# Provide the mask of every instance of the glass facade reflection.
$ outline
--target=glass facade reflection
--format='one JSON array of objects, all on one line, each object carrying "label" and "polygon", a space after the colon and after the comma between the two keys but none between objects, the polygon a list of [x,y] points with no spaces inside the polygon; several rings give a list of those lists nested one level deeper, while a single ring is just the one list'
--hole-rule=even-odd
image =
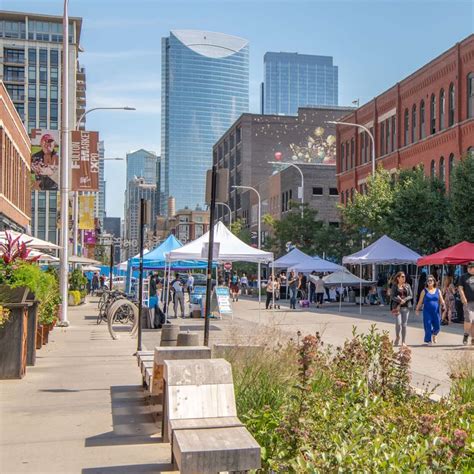
[{"label": "glass facade reflection", "polygon": [[249,99],[249,51],[248,42],[244,39],[219,33],[189,30],[170,31],[170,36],[162,39],[162,154],[160,193],[161,213],[166,212],[167,197],[172,196],[176,198],[176,209],[187,207],[194,209],[197,205],[204,206],[206,170],[210,168],[212,163],[212,146],[241,114],[248,111]]},{"label": "glass facade reflection", "polygon": [[267,52],[264,57],[264,83],[263,87],[262,114],[298,115],[298,107],[322,105],[333,106],[338,106],[338,67],[333,65],[333,58],[329,56],[304,55],[296,53],[281,53]]}]

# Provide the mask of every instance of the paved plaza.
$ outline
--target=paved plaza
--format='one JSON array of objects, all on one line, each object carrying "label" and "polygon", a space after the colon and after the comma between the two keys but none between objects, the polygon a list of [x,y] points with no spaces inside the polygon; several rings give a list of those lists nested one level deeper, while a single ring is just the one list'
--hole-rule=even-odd
[{"label": "paved plaza", "polygon": [[[80,307],[70,309],[71,326],[66,329],[57,328],[50,334],[50,342],[39,351],[36,366],[29,369],[23,380],[2,381],[0,397],[1,409],[0,449],[2,453],[0,467],[2,473],[37,473],[48,472],[94,474],[116,473],[167,472],[171,470],[169,445],[160,443],[160,434],[145,406],[142,394],[140,374],[133,354],[136,349],[136,341],[126,336],[116,341],[111,340],[106,325],[96,326],[96,303],[91,302]],[[336,305],[322,309],[287,311],[285,302],[281,310],[258,310],[257,299],[242,299],[234,304],[234,318],[226,320],[211,320],[210,343],[264,343],[273,344],[297,337],[298,329],[303,334],[320,332],[326,344],[340,345],[351,335],[353,326],[365,333],[373,323],[381,330],[393,331],[393,323],[387,308],[364,307],[362,316],[355,305],[345,306],[340,314]],[[413,352],[413,381],[418,386],[428,383],[441,395],[449,390],[449,367],[451,359],[459,357],[473,357],[474,351],[461,345],[462,325],[443,327],[437,347],[422,347],[423,333],[421,319],[410,316],[408,342]],[[203,332],[203,321],[199,319],[179,319],[171,319],[186,329]],[[152,349],[160,341],[160,331],[144,330],[143,340],[145,348]]]}]

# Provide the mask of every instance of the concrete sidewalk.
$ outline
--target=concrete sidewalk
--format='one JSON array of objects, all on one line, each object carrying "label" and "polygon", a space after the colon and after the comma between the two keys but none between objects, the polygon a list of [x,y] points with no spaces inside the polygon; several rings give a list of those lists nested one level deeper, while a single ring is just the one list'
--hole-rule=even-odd
[{"label": "concrete sidewalk", "polygon": [[169,444],[159,443],[159,434],[144,404],[141,380],[135,357],[136,341],[124,336],[118,341],[112,341],[105,324],[96,325],[97,303],[90,303],[76,308],[70,308],[70,328],[54,328],[50,336],[50,342],[39,351],[35,367],[28,368],[23,380],[0,381],[0,473],[80,473],[84,474],[161,472],[171,470]]}]

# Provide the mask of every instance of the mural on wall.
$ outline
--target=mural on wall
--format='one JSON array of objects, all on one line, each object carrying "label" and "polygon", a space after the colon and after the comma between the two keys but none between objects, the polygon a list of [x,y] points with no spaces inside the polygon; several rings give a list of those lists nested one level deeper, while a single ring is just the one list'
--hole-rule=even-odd
[{"label": "mural on wall", "polygon": [[333,135],[325,135],[325,129],[322,127],[318,127],[314,130],[313,134],[307,137],[307,143],[299,145],[292,143],[289,146],[292,152],[291,161],[297,163],[311,163],[332,164],[336,164],[336,137]]}]

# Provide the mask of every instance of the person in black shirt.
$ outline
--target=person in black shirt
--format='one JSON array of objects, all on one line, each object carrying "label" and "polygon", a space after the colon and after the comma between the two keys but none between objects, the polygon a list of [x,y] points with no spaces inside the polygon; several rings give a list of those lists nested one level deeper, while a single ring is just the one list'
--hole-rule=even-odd
[{"label": "person in black shirt", "polygon": [[458,284],[458,291],[463,304],[464,316],[464,330],[463,343],[465,346],[468,342],[469,334],[471,337],[471,345],[474,345],[474,260],[468,264],[468,271],[460,277]]}]

